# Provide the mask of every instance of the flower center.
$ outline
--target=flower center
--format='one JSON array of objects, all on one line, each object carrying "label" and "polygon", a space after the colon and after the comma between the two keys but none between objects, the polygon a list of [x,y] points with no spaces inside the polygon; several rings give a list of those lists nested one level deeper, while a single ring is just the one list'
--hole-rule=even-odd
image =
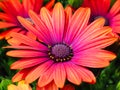
[{"label": "flower center", "polygon": [[48,47],[49,49],[48,56],[49,54],[50,59],[54,60],[56,62],[60,62],[72,60],[71,59],[73,55],[73,52],[71,48],[65,44],[55,44],[54,46],[50,46]]},{"label": "flower center", "polygon": [[109,26],[110,25],[109,20],[108,18],[102,16],[98,16],[93,19],[95,20],[102,17],[103,18],[105,19],[105,23],[104,26]]}]

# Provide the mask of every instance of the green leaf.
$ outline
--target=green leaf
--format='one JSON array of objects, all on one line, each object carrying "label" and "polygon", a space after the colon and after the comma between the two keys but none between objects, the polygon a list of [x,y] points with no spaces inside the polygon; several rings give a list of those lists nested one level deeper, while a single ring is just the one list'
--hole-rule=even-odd
[{"label": "green leaf", "polygon": [[120,80],[117,85],[116,90],[120,90]]},{"label": "green leaf", "polygon": [[84,0],[68,0],[68,5],[69,3],[72,7],[76,8],[80,7],[83,1]]},{"label": "green leaf", "polygon": [[74,0],[68,0],[68,2],[71,6],[72,4],[73,6]]},{"label": "green leaf", "polygon": [[0,83],[0,90],[7,90],[7,86],[12,83],[11,80],[3,78],[2,79]]}]

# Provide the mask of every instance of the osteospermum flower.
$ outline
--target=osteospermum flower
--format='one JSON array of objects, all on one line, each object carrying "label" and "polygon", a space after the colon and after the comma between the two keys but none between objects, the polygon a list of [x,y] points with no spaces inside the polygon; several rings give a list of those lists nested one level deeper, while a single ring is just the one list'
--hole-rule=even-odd
[{"label": "osteospermum flower", "polygon": [[84,0],[83,5],[85,7],[89,7],[91,10],[91,15],[90,22],[91,22],[100,17],[103,17],[105,20],[105,26],[109,26],[112,27],[112,30],[114,34],[120,34],[120,0],[116,0],[112,7],[110,7],[111,1],[113,0]]},{"label": "osteospermum flower", "polygon": [[[9,34],[7,33],[14,32],[12,31],[22,33],[27,35],[31,37],[32,37],[34,36],[30,33],[32,32],[27,32],[27,30],[21,25],[17,19],[17,16],[21,16],[32,22],[28,15],[28,11],[31,10],[35,11],[36,13],[40,13],[39,12],[44,0],[22,0],[22,2],[19,1],[21,0],[2,0],[0,3],[0,8],[1,8],[3,12],[0,12],[0,29],[7,28],[7,29],[0,33],[0,39],[2,39],[6,37],[8,38],[9,36]],[[50,2],[45,6],[49,9],[51,9],[52,5],[54,4],[55,0],[50,0]]]},{"label": "osteospermum flower", "polygon": [[109,65],[109,61],[113,60],[116,56],[111,52],[102,49],[110,45],[116,41],[117,39],[116,37],[108,36],[111,32],[111,28],[107,26],[103,28],[105,20],[102,18],[100,18],[96,20],[88,26],[87,25],[89,20],[90,14],[90,9],[88,8],[78,8],[72,16],[72,11],[70,7],[68,7],[64,10],[63,5],[62,7],[61,3],[58,3],[54,6],[52,14],[44,7],[41,10],[39,15],[32,11],[28,12],[31,18],[34,23],[34,27],[29,21],[21,17],[18,17],[19,20],[24,27],[36,35],[37,39],[36,41],[24,35],[16,33],[11,33],[11,36],[17,39],[17,41],[23,44],[17,46],[13,45],[5,48],[13,48],[18,50],[14,50],[7,52],[8,57],[9,56],[22,58],[11,65],[11,69],[20,69],[20,70],[12,79],[13,83],[14,82],[24,79],[28,83],[30,83],[34,81],[39,78],[38,83],[38,87],[43,87],[54,81],[57,86],[57,87],[61,88],[63,87],[66,80],[67,80],[74,84],[79,85],[82,81],[90,83],[95,83],[96,81],[95,77],[93,74],[87,67],[92,68],[101,68],[105,67]]},{"label": "osteospermum flower", "polygon": [[24,80],[21,81],[20,82],[19,80],[18,85],[16,85],[12,84],[8,85],[8,89],[6,90],[32,90],[31,86],[28,84],[26,84]]}]

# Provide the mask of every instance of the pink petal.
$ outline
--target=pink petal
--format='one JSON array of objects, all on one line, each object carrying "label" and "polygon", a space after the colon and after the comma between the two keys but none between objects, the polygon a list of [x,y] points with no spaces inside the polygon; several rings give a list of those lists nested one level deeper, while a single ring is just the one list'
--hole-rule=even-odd
[{"label": "pink petal", "polygon": [[28,31],[27,33],[26,31],[26,36],[27,36],[35,40],[36,40],[36,37],[32,32]]},{"label": "pink petal", "polygon": [[[20,22],[26,29],[34,34],[35,34],[36,37],[40,38],[41,41],[46,43],[50,43],[49,42],[48,36],[47,38],[45,37],[49,35],[48,34],[47,29],[45,27],[44,28],[43,25],[45,26],[41,20],[40,19],[37,14],[36,14],[32,11],[29,12],[30,17],[34,23],[35,25],[34,27],[33,24],[32,24],[28,21],[25,19],[21,17],[18,17],[18,19]],[[43,28],[41,28],[42,26],[43,27]],[[39,27],[39,26],[40,26],[40,27]]]},{"label": "pink petal", "polygon": [[120,29],[119,31],[120,27],[120,21],[119,23],[120,19],[120,14],[119,14],[115,16],[111,19],[110,23],[111,21],[111,26],[113,30],[113,32],[118,33],[120,33]]},{"label": "pink petal", "polygon": [[48,58],[23,58],[25,59],[21,59],[15,62],[11,65],[11,69],[21,69],[28,68],[34,66],[35,66],[44,62],[48,60]]},{"label": "pink petal", "polygon": [[62,63],[58,63],[57,65],[56,63],[55,70],[53,73],[54,80],[57,86],[57,87],[62,88],[64,85],[66,78],[66,74],[65,69]]},{"label": "pink petal", "polygon": [[110,10],[109,15],[112,17],[116,15],[120,10],[120,0],[116,0],[116,2],[115,2]]},{"label": "pink petal", "polygon": [[[39,51],[41,49],[37,48],[28,46],[23,46],[14,45],[10,46],[2,47],[4,48],[9,48],[16,49],[20,49],[27,50],[25,49],[30,50],[34,50]],[[47,50],[46,49],[46,51],[47,51]]]},{"label": "pink petal", "polygon": [[[96,4],[96,10],[98,11],[96,11],[98,15],[106,15],[106,12],[107,14],[110,7],[111,1],[112,0],[103,0],[97,1],[99,0],[94,0],[95,3],[96,1],[95,6]],[[101,3],[101,4],[100,5],[100,3]],[[93,10],[93,12],[94,12],[94,11]]]},{"label": "pink petal", "polygon": [[33,47],[37,48],[41,50],[47,50],[47,47],[38,42],[34,40],[33,39],[21,34],[17,33],[11,33],[11,36],[16,39],[18,40],[16,41],[20,41],[19,42]]},{"label": "pink petal", "polygon": [[[114,43],[117,39],[118,38],[114,37],[105,36],[103,37],[99,37],[95,39],[88,41],[87,41],[84,43],[81,42],[81,43],[73,45],[72,46],[74,49],[74,51],[80,50],[80,51],[84,50],[93,49],[101,49],[106,47]],[[78,40],[78,42],[79,42],[79,41]]]},{"label": "pink petal", "polygon": [[78,8],[76,12],[75,10],[75,12],[70,20],[70,24],[69,22],[67,33],[66,31],[65,41],[67,44],[71,44],[71,43],[76,36],[77,38],[82,30],[83,32],[83,28],[86,27],[87,23],[88,25],[88,21],[90,16],[90,9],[88,8],[84,8],[80,7],[79,10]]},{"label": "pink petal", "polygon": [[108,11],[110,7],[110,1],[112,0],[84,0],[83,5],[81,6],[85,7],[89,7],[90,8],[93,15],[106,15],[106,14]]},{"label": "pink petal", "polygon": [[83,38],[81,37],[82,40],[80,41],[84,40],[84,42],[89,41],[95,39],[99,37],[99,38],[102,37],[107,36],[110,32],[111,34],[112,29],[109,27],[108,26],[101,28],[97,29],[97,31],[94,31],[86,35],[84,33],[85,36]]},{"label": "pink petal", "polygon": [[90,67],[95,68],[101,68],[105,67],[109,65],[109,61],[110,61],[116,58],[116,55],[108,51],[103,50],[99,50],[95,49],[96,50],[87,50],[77,54],[78,53],[74,54],[77,55],[72,58],[72,62],[82,66]]},{"label": "pink petal", "polygon": [[[94,49],[92,50],[93,49],[82,51],[81,52],[79,51],[77,51],[73,53],[77,56],[74,56],[80,58],[81,57],[85,57],[90,56],[94,58],[95,57],[99,58],[103,58],[103,59],[111,61],[112,60],[116,58],[116,55],[113,53],[109,51],[105,50]],[[92,53],[91,54],[91,52],[92,52]],[[97,53],[97,54],[96,55],[96,53]]]},{"label": "pink petal", "polygon": [[49,69],[49,67],[54,63],[52,61],[48,61],[44,63],[43,63],[40,65],[32,69],[30,73],[26,76],[25,80],[27,83],[31,83],[36,80],[36,79],[40,77],[41,78],[40,76],[48,69]]},{"label": "pink petal", "polygon": [[118,14],[111,19],[111,24],[113,24],[118,21],[120,20],[120,14]]},{"label": "pink petal", "polygon": [[[19,15],[16,9],[16,7],[14,7],[14,6],[11,2],[11,0],[5,0],[1,3],[4,4],[2,6],[2,10],[6,13],[12,16],[14,17],[12,18],[16,18],[17,15]],[[11,10],[12,10],[12,11],[11,12]]]},{"label": "pink petal", "polygon": [[[68,28],[68,26],[70,22],[71,16],[72,18],[72,8],[69,6],[68,5],[65,9],[65,27],[64,34],[66,34],[66,32]],[[64,35],[64,36],[65,36],[66,35]]]},{"label": "pink petal", "polygon": [[[45,8],[44,7],[42,8],[41,9],[40,13],[41,21],[42,19],[45,24],[48,31],[47,33],[48,33],[50,40],[52,40],[51,42],[53,42],[53,40],[51,39],[54,39],[53,30],[53,25],[52,18],[49,11]],[[47,37],[48,37],[48,36],[47,35]]]},{"label": "pink petal", "polygon": [[85,35],[89,35],[89,33],[96,32],[99,30],[97,29],[103,28],[105,21],[105,19],[103,18],[99,18],[97,19],[90,24],[83,30],[81,32],[79,36],[79,38],[83,38],[81,37],[85,36],[88,37]]},{"label": "pink petal", "polygon": [[[81,43],[81,42],[83,39],[88,37],[89,39],[88,35],[91,36],[91,33],[96,32],[98,32],[99,29],[102,29],[104,25],[105,21],[105,19],[103,18],[99,18],[97,19],[89,25],[83,30],[81,32],[78,37],[75,38],[72,44],[73,47],[76,43]],[[93,36],[96,34],[92,35]],[[109,29],[109,31],[110,31],[110,30]],[[101,30],[101,32],[102,32],[102,31]],[[99,34],[100,33],[98,33],[98,34]],[[78,42],[78,40],[79,40],[79,41]]]},{"label": "pink petal", "polygon": [[71,82],[77,85],[79,85],[81,82],[81,76],[80,78],[78,72],[76,72],[77,68],[74,68],[74,65],[70,62],[67,63],[64,63],[64,64],[66,71],[67,75],[67,79]]},{"label": "pink petal", "polygon": [[61,43],[63,39],[64,28],[65,22],[65,16],[63,7],[61,3],[56,3],[58,4],[55,4],[52,15],[53,25],[53,31],[54,35],[53,33],[54,37],[54,42],[59,43]]},{"label": "pink petal", "polygon": [[116,34],[119,33],[120,33],[120,26],[114,26],[113,29]]},{"label": "pink petal", "polygon": [[9,0],[9,1],[11,5],[12,7],[13,5],[13,7],[17,13],[18,15],[22,15],[22,13],[23,9],[21,4],[19,0]]},{"label": "pink petal", "polygon": [[25,0],[21,1],[23,2],[24,9],[27,15],[28,13],[29,10],[33,10],[34,8],[33,9],[34,5],[34,4],[33,0]]},{"label": "pink petal", "polygon": [[[99,38],[94,40],[90,42],[87,42],[85,46],[86,49],[89,48],[104,48],[114,43],[117,39],[116,37],[110,37],[112,38],[106,37],[104,38]],[[93,43],[93,44],[92,45],[92,43]],[[87,46],[88,44],[88,47]]]},{"label": "pink petal", "polygon": [[26,57],[24,58],[33,57],[41,57],[46,56],[48,55],[44,53],[39,51],[27,50],[10,50],[12,51],[8,51],[7,54],[8,56],[17,57]]},{"label": "pink petal", "polygon": [[41,6],[42,8],[43,2],[45,0],[36,0],[38,1],[34,0],[34,7],[33,11],[36,11],[34,12],[39,13],[40,11]]},{"label": "pink petal", "polygon": [[73,68],[74,66],[74,70],[75,68],[78,74],[80,78],[81,76],[81,79],[85,82],[87,82],[93,84],[96,82],[96,79],[93,73],[87,69],[80,66],[74,65]]},{"label": "pink petal", "polygon": [[[96,28],[94,31],[94,28],[91,32],[87,32],[82,35],[81,35],[78,37],[76,39],[72,44],[72,46],[76,46],[73,44],[77,44],[75,45],[79,44],[89,42],[93,40],[98,38],[102,38],[106,36],[112,32],[112,29],[110,27],[106,26],[102,28]],[[89,31],[89,30],[88,29],[88,31]]]},{"label": "pink petal", "polygon": [[80,59],[75,59],[74,62],[76,64],[83,66],[94,68],[100,68],[107,67],[109,65],[109,61],[98,58],[87,57],[86,59],[85,57]]},{"label": "pink petal", "polygon": [[43,87],[49,84],[53,79],[53,72],[55,68],[55,67],[54,63],[49,69],[42,74],[38,81],[38,85],[39,87]]}]

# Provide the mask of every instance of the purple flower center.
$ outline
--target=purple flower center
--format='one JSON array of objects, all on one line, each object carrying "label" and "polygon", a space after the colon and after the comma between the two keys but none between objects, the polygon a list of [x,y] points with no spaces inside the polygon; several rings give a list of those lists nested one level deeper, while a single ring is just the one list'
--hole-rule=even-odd
[{"label": "purple flower center", "polygon": [[58,44],[52,47],[52,54],[56,56],[57,57],[63,58],[64,57],[68,56],[70,53],[70,48],[67,46],[63,44]]},{"label": "purple flower center", "polygon": [[61,62],[71,60],[71,59],[73,55],[72,49],[68,46],[65,44],[55,44],[54,46],[50,47],[49,46],[50,50],[48,54],[50,58],[51,59],[55,61],[56,62]]}]

